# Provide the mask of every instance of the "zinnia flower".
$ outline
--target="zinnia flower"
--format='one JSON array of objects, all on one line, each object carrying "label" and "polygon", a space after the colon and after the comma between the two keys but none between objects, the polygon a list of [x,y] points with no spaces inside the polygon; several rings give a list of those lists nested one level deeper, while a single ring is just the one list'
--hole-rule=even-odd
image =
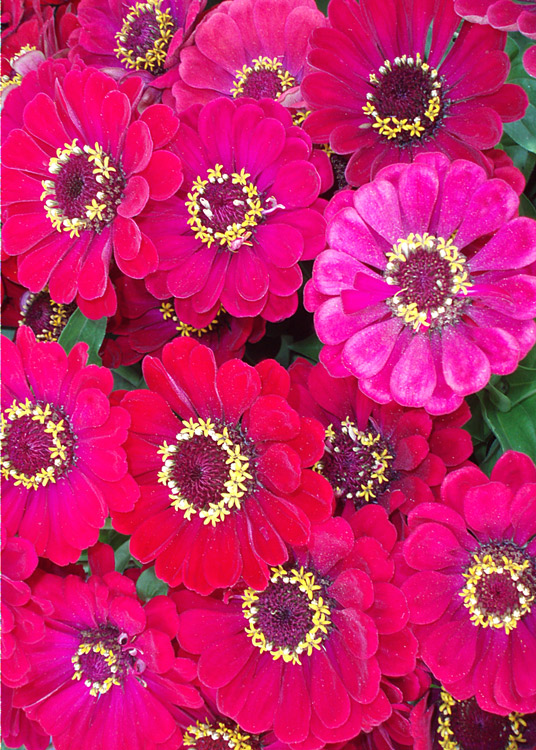
[{"label": "zinnia flower", "polygon": [[195,675],[195,665],[188,659],[175,657],[172,642],[179,624],[176,609],[170,599],[162,596],[155,597],[143,607],[137,598],[134,581],[115,572],[108,572],[101,577],[93,575],[85,582],[73,574],[64,578],[44,573],[34,586],[34,593],[50,601],[54,610],[46,619],[45,637],[32,647],[30,681],[16,691],[13,700],[15,706],[23,707],[30,718],[38,721],[51,736],[56,750],[84,750],[88,747],[122,750],[126,747],[168,750],[181,746],[181,733],[172,714],[175,705],[200,707],[201,700],[195,688],[188,684]]},{"label": "zinnia flower", "polygon": [[174,587],[184,581],[187,587],[206,595],[218,587],[232,586],[242,576],[248,585],[264,588],[269,578],[268,566],[283,563],[289,558],[286,544],[300,545],[308,542],[312,523],[326,520],[331,510],[332,492],[327,480],[309,469],[323,453],[323,428],[316,420],[304,419],[288,405],[289,375],[274,360],[266,360],[254,368],[238,360],[230,360],[217,369],[212,351],[191,338],[179,338],[164,347],[162,361],[146,356],[142,367],[150,390],[128,392],[121,403],[131,413],[131,432],[126,446],[132,473],[141,486],[141,498],[131,513],[113,515],[114,528],[131,535],[131,553],[143,562],[155,561],[156,575]]},{"label": "zinnia flower", "polygon": [[352,530],[341,517],[315,527],[308,550],[301,550],[286,566],[271,566],[269,584],[262,592],[251,587],[226,597],[226,603],[182,591],[172,596],[180,611],[179,642],[186,651],[199,655],[198,672],[200,683],[217,690],[217,707],[247,731],[254,734],[272,729],[281,742],[310,749],[329,742],[344,742],[388,719],[393,709],[381,684],[382,675],[395,676],[405,675],[415,667],[416,642],[407,625],[407,605],[399,589],[390,582],[394,569],[390,553],[397,534],[382,507],[370,506],[356,512]]},{"label": "zinnia flower", "polygon": [[464,463],[472,453],[471,436],[460,427],[470,419],[470,410],[465,402],[453,413],[445,417],[433,418],[421,409],[406,409],[392,402],[381,406],[360,392],[356,378],[332,378],[321,363],[313,367],[304,360],[299,360],[290,367],[292,383],[290,402],[301,414],[319,419],[325,427],[325,452],[315,468],[330,481],[341,509],[360,507],[369,502],[381,503],[389,513],[398,508],[406,513],[416,504],[433,500],[446,473]]},{"label": "zinnia flower", "polygon": [[14,708],[12,704],[13,694],[13,689],[2,684],[1,697],[1,719],[2,741],[7,748],[19,748],[23,747],[27,750],[46,750],[50,743],[50,736],[43,730],[38,722],[28,719],[23,709]]},{"label": "zinnia flower", "polygon": [[319,356],[333,376],[356,375],[361,391],[382,404],[392,399],[404,406],[423,407],[434,415],[456,410],[464,397],[485,387],[492,373],[510,374],[536,341],[536,280],[530,264],[536,259],[536,221],[523,217],[515,219],[519,200],[514,190],[500,179],[487,180],[483,168],[461,159],[451,163],[441,154],[420,154],[414,164],[387,166],[370,185],[336,195],[326,212],[328,249],[315,260],[313,278],[306,288],[305,303],[315,314],[315,326],[320,339],[326,344]]},{"label": "zinnia flower", "polygon": [[129,417],[123,408],[110,406],[109,397],[113,384],[111,371],[91,365],[85,368],[87,345],[79,342],[67,356],[59,344],[37,342],[29,327],[20,327],[15,344],[7,339],[2,339],[3,380],[2,385],[2,475],[3,509],[2,523],[10,536],[19,534],[34,543],[38,555],[46,557],[61,565],[77,561],[82,550],[95,543],[110,508],[129,510],[138,494],[135,483],[127,473],[126,457],[121,445],[126,440]]},{"label": "zinnia flower", "polygon": [[53,94],[40,93],[26,103],[19,128],[11,131],[3,147],[3,192],[8,217],[3,230],[4,251],[9,255],[18,256],[18,281],[33,292],[39,292],[48,284],[52,299],[64,304],[75,300],[86,316],[96,318],[113,314],[116,307],[115,293],[109,279],[109,268],[113,257],[123,273],[139,279],[156,268],[158,260],[155,246],[140,230],[136,218],[149,199],[161,201],[170,197],[183,181],[180,160],[165,147],[179,125],[171,110],[163,105],[149,106],[138,119],[134,113],[142,82],[136,77],[118,86],[112,79],[93,69],[70,70],[61,82],[56,79]]},{"label": "zinnia flower", "polygon": [[492,471],[490,480],[477,467],[465,467],[447,476],[441,489],[442,503],[422,504],[408,516],[409,534],[403,550],[406,563],[415,571],[402,585],[410,607],[410,618],[419,641],[423,659],[448,692],[457,700],[465,700],[473,696],[482,710],[507,715],[513,711],[531,713],[536,710],[536,467],[525,454],[508,452],[501,457]]},{"label": "zinnia flower", "polygon": [[451,0],[384,0],[380,5],[370,0],[331,0],[328,11],[332,28],[319,29],[312,33],[309,63],[316,71],[308,74],[302,84],[303,97],[313,110],[303,125],[315,142],[329,142],[334,152],[352,154],[346,173],[349,184],[359,185],[369,181],[381,167],[391,163],[412,161],[420,151],[442,151],[451,158],[465,158],[486,166],[480,151],[493,147],[501,139],[502,123],[521,119],[529,101],[522,87],[505,83],[509,69],[509,60],[504,50],[506,33],[465,22],[452,44],[453,37],[460,24]]},{"label": "zinnia flower", "polygon": [[302,276],[297,261],[313,258],[324,246],[324,219],[315,205],[320,191],[320,178],[310,160],[312,148],[308,136],[292,123],[290,115],[281,105],[266,99],[256,103],[243,99],[236,101],[220,98],[184,116],[171,146],[183,163],[185,179],[179,195],[158,207],[149,202],[140,227],[154,243],[160,258],[158,270],[145,281],[149,291],[160,300],[175,296],[176,313],[197,327],[202,327],[213,320],[222,305],[229,314],[238,317],[262,316],[266,320],[279,321],[295,313]]},{"label": "zinnia flower", "polygon": [[307,69],[306,54],[311,31],[327,24],[325,17],[318,9],[314,0],[234,0],[220,3],[195,32],[194,43],[182,50],[179,70],[180,79],[172,88],[179,113],[195,103],[205,103],[222,95],[233,98],[248,97],[254,99],[268,98],[278,100],[287,92],[287,96],[296,94]]}]

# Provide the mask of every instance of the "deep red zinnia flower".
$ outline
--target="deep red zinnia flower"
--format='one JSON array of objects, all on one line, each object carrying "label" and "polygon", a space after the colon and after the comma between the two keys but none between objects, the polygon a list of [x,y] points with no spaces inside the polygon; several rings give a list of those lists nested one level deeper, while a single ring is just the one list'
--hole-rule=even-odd
[{"label": "deep red zinnia flower", "polygon": [[46,750],[50,743],[50,736],[43,730],[38,722],[28,719],[23,709],[13,708],[13,689],[2,684],[1,697],[1,721],[2,741],[6,747],[19,749],[23,747],[27,750]]},{"label": "deep red zinnia flower", "polygon": [[139,361],[146,355],[161,356],[163,346],[175,338],[183,336],[191,337],[213,350],[217,364],[221,364],[229,359],[242,358],[247,341],[255,342],[261,339],[265,331],[265,321],[260,318],[238,318],[231,316],[221,307],[212,321],[201,327],[192,325],[187,319],[178,319],[173,299],[159,300],[153,297],[146,289],[143,281],[121,276],[115,283],[118,299],[118,311],[115,320],[109,321],[108,332],[118,337],[114,339],[107,338],[104,343],[103,363],[107,366],[129,365]]},{"label": "deep red zinnia flower", "polygon": [[8,217],[3,230],[4,251],[9,255],[18,257],[18,280],[32,292],[39,292],[48,284],[51,296],[62,304],[75,300],[86,316],[93,318],[114,314],[116,306],[115,292],[109,278],[109,268],[113,257],[123,273],[139,279],[156,269],[158,261],[157,251],[149,238],[140,231],[136,218],[151,197],[155,214],[159,202],[170,197],[182,182],[180,159],[165,148],[179,125],[171,110],[163,105],[148,107],[138,119],[135,108],[141,91],[141,80],[135,77],[118,86],[110,77],[92,69],[69,71],[61,82],[56,79],[53,94],[40,93],[26,103],[19,129],[12,130],[3,146],[3,198]]},{"label": "deep red zinnia flower", "polygon": [[411,710],[411,720],[414,750],[484,750],[527,750],[536,746],[536,714],[522,714],[512,711],[507,717],[483,711],[473,697],[466,700],[457,700],[443,688],[434,688]]},{"label": "deep red zinnia flower", "polygon": [[220,3],[195,32],[194,44],[183,49],[179,70],[180,80],[171,88],[179,113],[195,103],[205,103],[220,96],[236,98],[247,97],[257,100],[264,98],[279,100],[285,94],[295,96],[307,69],[306,56],[310,36],[313,30],[326,25],[326,18],[318,9],[314,0],[235,0]]},{"label": "deep red zinnia flower", "polygon": [[459,701],[474,696],[481,709],[506,715],[513,711],[533,713],[536,709],[536,473],[534,463],[524,454],[508,452],[499,459],[489,479],[476,467],[463,468],[447,476],[442,486],[442,503],[420,505],[408,516],[409,536],[404,545],[404,556],[407,564],[416,572],[405,581],[402,587],[408,599],[411,620],[419,640],[423,659],[448,692]]},{"label": "deep red zinnia flower", "polygon": [[536,281],[533,265],[536,258],[536,221],[517,215],[519,200],[514,190],[501,179],[487,179],[483,168],[463,160],[450,161],[442,154],[419,154],[413,164],[386,166],[369,185],[336,195],[326,210],[328,248],[316,258],[312,278],[305,289],[305,305],[315,312],[315,329],[324,344],[320,358],[333,376],[356,375],[361,391],[382,404],[392,399],[404,406],[423,407],[431,414],[443,414],[457,409],[464,397],[485,387],[492,373],[505,374],[512,372],[536,341]]},{"label": "deep red zinnia flower", "polygon": [[401,676],[415,667],[416,642],[407,625],[407,606],[401,591],[390,583],[394,568],[390,554],[397,535],[383,508],[373,505],[359,510],[352,521],[353,529],[340,517],[314,527],[308,550],[302,550],[286,566],[271,566],[268,587],[262,591],[249,588],[226,597],[226,603],[182,591],[172,596],[180,610],[179,642],[187,652],[199,654],[198,673],[201,683],[217,690],[217,707],[248,732],[258,733],[272,728],[279,741],[308,750],[329,742],[342,742],[387,720],[393,709],[381,683],[382,676]]},{"label": "deep red zinnia flower", "polygon": [[308,61],[316,71],[308,74],[301,85],[304,98],[313,111],[303,124],[315,142],[329,142],[334,152],[352,154],[345,175],[352,186],[366,183],[384,166],[391,163],[412,161],[420,151],[442,151],[451,158],[466,158],[486,166],[480,152],[496,145],[501,138],[502,123],[520,119],[526,110],[528,98],[520,86],[505,83],[509,69],[509,59],[504,50],[506,33],[464,22],[453,43],[453,37],[460,23],[451,0],[385,0],[381,4],[371,0],[331,0],[328,11],[332,28],[318,29],[312,35]]},{"label": "deep red zinnia flower", "polygon": [[85,367],[87,344],[78,343],[68,356],[59,344],[37,342],[29,327],[20,327],[15,344],[7,339],[2,339],[3,380],[2,385],[2,458],[3,524],[11,536],[17,533],[33,542],[38,555],[46,557],[61,565],[77,561],[81,550],[95,543],[110,509],[129,510],[138,494],[136,485],[128,474],[125,453],[121,446],[127,435],[129,417],[123,408],[110,406],[109,395],[114,384],[109,370],[92,365]]},{"label": "deep red zinnia flower", "polygon": [[302,415],[317,418],[325,426],[325,453],[315,468],[329,480],[341,510],[354,506],[358,508],[369,502],[381,503],[390,512],[398,508],[405,513],[419,503],[433,500],[446,473],[458,467],[468,459],[472,452],[472,444],[470,434],[460,427],[470,419],[470,410],[465,402],[453,413],[445,417],[431,417],[422,409],[406,409],[392,402],[381,406],[360,392],[356,378],[332,378],[322,364],[314,366],[300,359],[290,369],[292,384],[290,402]]},{"label": "deep red zinnia flower", "polygon": [[181,125],[171,147],[183,163],[185,179],[179,195],[158,207],[149,202],[140,226],[157,248],[160,260],[158,270],[146,280],[148,290],[159,299],[177,298],[175,305],[179,319],[183,317],[200,328],[212,321],[222,305],[229,314],[238,317],[262,316],[265,320],[276,321],[289,317],[296,309],[302,277],[298,261],[313,258],[324,246],[324,219],[317,207],[321,179],[311,161],[311,142],[301,129],[292,125],[291,115],[280,105],[267,99],[257,102],[221,98],[207,104],[201,111],[195,107],[181,119]]},{"label": "deep red zinnia flower", "polygon": [[137,598],[134,581],[115,572],[110,572],[101,577],[92,575],[87,583],[72,574],[64,578],[44,573],[34,586],[34,595],[49,599],[54,611],[46,617],[45,637],[32,647],[30,681],[14,693],[14,706],[23,707],[30,718],[38,721],[50,733],[56,750],[82,750],[88,746],[110,750],[122,750],[127,747],[139,750],[174,750],[181,744],[181,733],[172,714],[175,705],[199,707],[201,700],[195,688],[188,684],[195,675],[195,665],[188,659],[175,657],[172,642],[179,624],[176,608],[168,597],[156,596],[143,607]]},{"label": "deep red zinnia flower", "polygon": [[132,473],[141,486],[141,498],[131,513],[112,515],[115,529],[131,535],[131,553],[143,562],[156,561],[156,575],[174,586],[181,583],[203,594],[232,585],[242,576],[248,585],[264,588],[269,578],[268,566],[285,562],[288,558],[287,544],[305,544],[310,537],[311,521],[320,522],[330,515],[332,494],[328,481],[308,468],[323,454],[323,428],[316,420],[303,418],[288,405],[289,374],[273,360],[266,360],[254,368],[238,360],[230,360],[217,369],[212,351],[191,338],[179,338],[164,347],[162,361],[146,357],[142,368],[150,391],[128,392],[121,403],[131,413],[131,432],[126,446]]}]

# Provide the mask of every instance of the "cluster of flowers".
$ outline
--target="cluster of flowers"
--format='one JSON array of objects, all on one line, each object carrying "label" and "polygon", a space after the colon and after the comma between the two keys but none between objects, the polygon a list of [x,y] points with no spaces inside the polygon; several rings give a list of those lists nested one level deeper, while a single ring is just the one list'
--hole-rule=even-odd
[{"label": "cluster of flowers", "polygon": [[[536,466],[527,455],[507,451],[488,477],[473,463],[466,397],[485,387],[491,376],[511,374],[536,341],[536,221],[517,214],[525,179],[498,145],[504,123],[522,119],[528,104],[526,92],[508,78],[507,32],[515,29],[536,40],[536,6],[499,0],[330,0],[326,18],[311,0],[225,0],[207,11],[206,0],[74,0],[70,3],[7,0],[2,15],[2,187],[4,324],[19,327],[14,341],[3,337],[1,409],[2,535],[2,736],[7,747],[67,750],[287,750],[530,750],[536,746]],[[292,317],[303,300],[322,346],[318,364],[299,358],[286,369],[272,359],[243,359],[270,325]],[[99,351],[104,366],[90,364],[82,333],[104,318],[108,329]],[[115,390],[112,370],[141,362],[143,389]],[[527,71],[536,74],[534,46],[523,57]],[[82,341],[66,344],[65,326]],[[139,584],[152,575],[153,591]]]}]

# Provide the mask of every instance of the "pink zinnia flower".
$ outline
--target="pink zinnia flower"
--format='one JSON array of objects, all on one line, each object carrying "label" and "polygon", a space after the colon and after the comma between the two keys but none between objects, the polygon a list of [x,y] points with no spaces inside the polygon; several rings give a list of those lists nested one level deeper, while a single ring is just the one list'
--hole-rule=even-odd
[{"label": "pink zinnia flower", "polygon": [[318,9],[314,0],[234,0],[220,3],[196,31],[192,45],[183,50],[179,69],[180,79],[172,88],[179,113],[195,103],[205,103],[222,95],[233,98],[248,97],[254,99],[268,98],[282,100],[290,96],[300,100],[299,87],[307,69],[306,56],[310,36],[313,30],[327,24],[326,18]]},{"label": "pink zinnia flower", "polygon": [[53,93],[40,93],[26,103],[19,129],[12,130],[3,146],[3,197],[8,217],[3,230],[4,251],[9,255],[18,257],[18,280],[32,292],[39,292],[48,284],[51,297],[62,304],[75,300],[86,316],[96,318],[113,314],[116,307],[115,293],[109,278],[109,268],[113,257],[122,272],[135,278],[141,278],[157,268],[158,258],[154,245],[138,226],[137,217],[151,197],[156,215],[159,203],[174,194],[183,179],[179,158],[165,148],[178,126],[178,121],[167,106],[159,105],[149,106],[138,119],[135,109],[140,92],[141,80],[135,77],[118,86],[110,77],[92,69],[72,70],[60,81],[56,79]]},{"label": "pink zinnia flower", "polygon": [[112,374],[108,370],[91,365],[86,367],[87,345],[79,342],[67,356],[59,343],[39,343],[29,328],[21,327],[15,343],[2,338],[3,381],[2,386],[2,458],[3,524],[11,537],[17,533],[34,543],[38,555],[46,557],[61,565],[77,561],[82,550],[95,543],[110,508],[127,510],[131,508],[138,493],[135,482],[127,473],[126,457],[121,445],[126,440],[129,417],[123,408],[110,406],[109,398],[113,385]]},{"label": "pink zinnia flower", "polygon": [[[524,0],[521,4],[510,0],[455,0],[454,6],[457,13],[469,21],[479,24],[488,24],[494,28],[509,32],[518,31],[532,40],[536,40],[536,3],[529,0]],[[531,45],[524,54],[523,62],[526,69],[532,76],[536,76],[536,45]]]},{"label": "pink zinnia flower", "polygon": [[352,155],[346,171],[348,182],[353,185],[365,184],[385,165],[398,162],[411,162],[420,151],[442,151],[451,158],[466,158],[485,166],[481,151],[495,146],[501,138],[502,123],[520,119],[526,110],[528,98],[520,86],[505,83],[510,65],[504,49],[506,33],[465,22],[452,45],[452,39],[460,23],[451,0],[386,0],[379,4],[369,0],[331,0],[328,11],[332,28],[318,29],[312,35],[309,62],[316,71],[307,75],[301,85],[304,98],[313,111],[303,124],[315,142],[329,142],[334,152]]},{"label": "pink zinnia flower", "polygon": [[179,338],[164,347],[162,361],[146,356],[142,367],[150,390],[128,392],[121,403],[131,414],[132,424],[126,447],[132,473],[141,486],[141,497],[132,512],[112,515],[115,529],[131,535],[131,553],[143,562],[155,561],[156,575],[174,586],[182,584],[203,594],[232,585],[242,576],[247,584],[263,589],[269,578],[268,566],[288,560],[287,544],[302,545],[308,542],[312,523],[325,520],[331,512],[332,492],[327,480],[309,469],[323,452],[323,428],[316,420],[302,418],[287,402],[290,380],[287,372],[273,360],[266,360],[254,368],[238,360],[230,360],[217,369],[212,351],[191,338]]},{"label": "pink zinnia flower", "polygon": [[501,457],[492,471],[490,480],[477,467],[465,467],[447,476],[442,486],[442,503],[422,504],[408,516],[409,534],[403,550],[406,563],[415,571],[402,585],[410,607],[410,618],[419,641],[422,657],[432,672],[454,698],[464,700],[474,696],[481,709],[505,715],[513,711],[536,712],[536,467],[525,454],[509,452]]},{"label": "pink zinnia flower", "polygon": [[297,261],[313,258],[324,246],[324,219],[317,207],[321,179],[311,161],[311,142],[301,129],[292,125],[291,115],[280,105],[267,99],[257,102],[220,98],[185,115],[171,147],[183,163],[185,179],[179,194],[158,207],[149,202],[139,227],[154,243],[160,258],[158,270],[146,280],[148,290],[160,300],[176,296],[175,307],[179,320],[183,315],[191,324],[201,327],[212,321],[222,305],[229,314],[238,317],[260,316],[273,322],[289,317],[296,311],[302,275]]},{"label": "pink zinnia flower", "polygon": [[340,510],[350,511],[369,502],[381,503],[389,513],[398,508],[405,513],[419,503],[433,500],[446,473],[464,464],[473,451],[470,434],[460,427],[470,419],[470,410],[465,402],[453,413],[445,417],[433,418],[422,409],[406,409],[392,402],[381,406],[360,392],[356,378],[332,378],[322,364],[313,366],[304,360],[298,360],[290,369],[292,384],[290,402],[302,415],[317,418],[325,426],[325,453],[315,468],[331,482]]},{"label": "pink zinnia flower", "polygon": [[298,552],[288,565],[271,567],[269,584],[262,592],[251,587],[226,597],[226,603],[182,591],[172,596],[181,614],[178,641],[187,652],[200,655],[197,672],[201,683],[217,690],[218,709],[238,722],[244,730],[255,734],[272,729],[281,742],[311,750],[329,742],[343,742],[387,720],[393,709],[381,678],[405,675],[415,668],[416,642],[407,625],[407,605],[401,591],[390,582],[393,574],[391,551],[397,535],[383,508],[370,506],[357,511],[350,527],[341,517],[315,527],[309,547]]},{"label": "pink zinnia flower", "polygon": [[359,387],[366,395],[383,404],[393,399],[404,406],[423,407],[432,414],[443,414],[458,408],[464,397],[485,387],[492,373],[510,374],[536,341],[536,280],[531,265],[536,259],[536,221],[516,217],[519,199],[513,189],[500,179],[487,180],[483,168],[461,159],[451,163],[441,154],[420,154],[414,164],[387,166],[370,185],[336,195],[326,212],[328,248],[316,260],[312,280],[306,288],[305,303],[315,314],[315,326],[320,339],[326,344],[319,356],[330,372],[337,377],[351,373],[360,378]]},{"label": "pink zinnia flower", "polygon": [[188,659],[175,657],[172,641],[178,628],[177,610],[171,600],[163,596],[154,597],[144,606],[138,601],[134,581],[114,571],[101,576],[92,575],[87,582],[72,574],[64,578],[43,573],[34,586],[34,594],[49,600],[54,610],[46,617],[45,637],[32,647],[30,655],[32,666],[29,682],[14,693],[14,706],[24,707],[29,718],[38,721],[51,736],[56,750],[84,750],[88,747],[122,750],[126,747],[172,750],[181,745],[181,733],[173,714],[176,706],[200,707],[201,700],[195,688],[189,684],[195,675],[195,665]]}]

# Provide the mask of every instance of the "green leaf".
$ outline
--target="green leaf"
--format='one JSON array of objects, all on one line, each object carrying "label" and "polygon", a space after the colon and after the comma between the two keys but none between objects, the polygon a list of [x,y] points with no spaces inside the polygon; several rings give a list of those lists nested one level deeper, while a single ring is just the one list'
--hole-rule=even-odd
[{"label": "green leaf", "polygon": [[479,463],[479,467],[489,476],[495,464],[502,454],[503,452],[500,445],[499,441],[495,439],[491,444],[485,456]]},{"label": "green leaf", "polygon": [[2,334],[12,341],[14,340],[16,333],[18,329],[14,328],[2,328]]},{"label": "green leaf", "polygon": [[534,416],[536,412],[536,393],[516,405],[508,413],[495,410],[490,402],[483,396],[484,410],[484,417],[498,440],[502,451],[514,450],[526,453],[536,462],[536,422]]},{"label": "green leaf", "polygon": [[168,585],[156,577],[154,567],[152,567],[143,571],[139,577],[136,584],[137,592],[140,598],[146,601],[158,595],[167,595]]},{"label": "green leaf", "polygon": [[99,320],[91,320],[86,318],[78,308],[72,315],[57,341],[64,349],[68,354],[75,344],[81,341],[89,344],[88,358],[87,363],[101,365],[101,359],[98,353],[105,335],[107,322],[107,318],[104,317]]},{"label": "green leaf", "polygon": [[536,107],[530,103],[523,119],[518,121],[504,124],[504,131],[518,144],[532,153],[536,153]]},{"label": "green leaf", "polygon": [[114,390],[132,390],[134,389],[147,388],[139,365],[133,365],[128,367],[122,366],[115,368],[111,370],[114,377]]},{"label": "green leaf", "polygon": [[536,347],[534,347],[518,366],[514,373],[503,379],[507,386],[507,393],[508,397],[514,406],[536,394]]},{"label": "green leaf", "polygon": [[123,573],[127,567],[128,564],[131,559],[130,546],[130,538],[127,538],[122,544],[115,549],[115,568],[119,573]]},{"label": "green leaf", "polygon": [[319,362],[319,355],[323,345],[315,334],[313,334],[307,338],[297,342],[292,343],[289,347],[295,353],[302,355],[315,362]]},{"label": "green leaf", "polygon": [[536,220],[536,208],[534,205],[524,193],[520,197],[520,201],[519,214]]}]

